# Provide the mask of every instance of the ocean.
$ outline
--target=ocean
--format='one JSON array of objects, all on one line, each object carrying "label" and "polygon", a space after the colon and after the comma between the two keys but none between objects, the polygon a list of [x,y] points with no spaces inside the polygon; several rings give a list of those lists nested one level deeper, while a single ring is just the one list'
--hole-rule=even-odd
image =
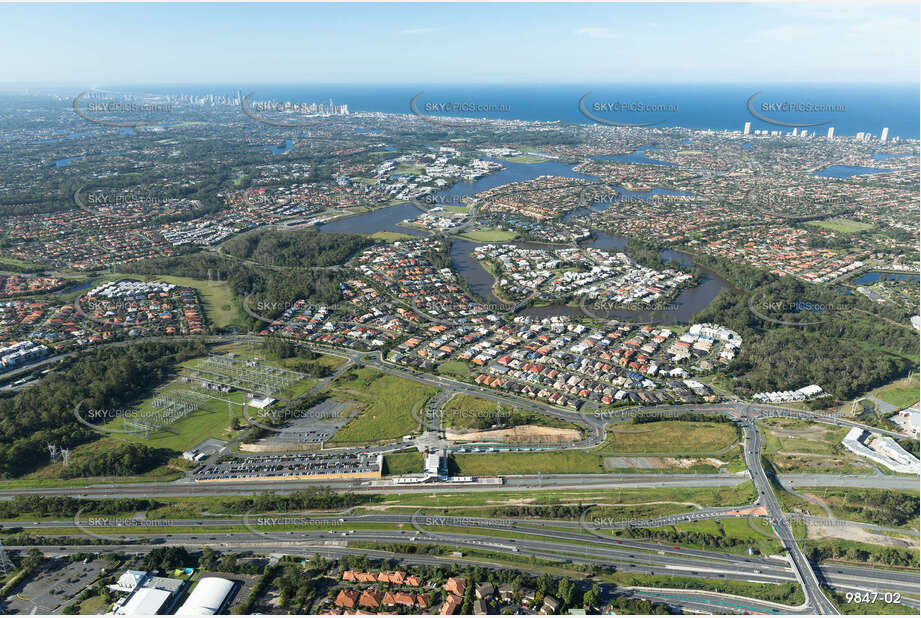
[{"label": "ocean", "polygon": [[[889,137],[919,138],[919,117],[921,110],[918,84],[733,84],[515,85],[457,85],[421,84],[231,85],[134,86],[121,91],[230,95],[238,91],[245,95],[252,92],[256,101],[327,102],[332,99],[335,104],[347,104],[352,112],[410,113],[410,101],[420,93],[416,106],[420,113],[436,116],[462,116],[534,121],[593,122],[579,109],[579,101],[586,95],[584,107],[593,116],[615,122],[638,123],[656,122],[657,127],[677,126],[696,129],[741,130],[747,121],[753,130],[761,129],[791,131],[791,127],[775,125],[761,120],[749,111],[748,99],[759,92],[750,105],[760,116],[782,122],[801,124],[826,123],[805,130],[824,135],[829,127],[834,127],[837,136],[867,132],[878,136],[884,127],[889,127]],[[463,111],[445,112],[445,104],[467,107]]]}]

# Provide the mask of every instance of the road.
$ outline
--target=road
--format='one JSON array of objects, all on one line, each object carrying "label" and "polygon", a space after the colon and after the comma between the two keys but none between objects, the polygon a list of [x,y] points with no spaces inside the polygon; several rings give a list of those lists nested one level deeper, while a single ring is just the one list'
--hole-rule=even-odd
[{"label": "road", "polygon": [[[902,434],[868,427],[848,420],[778,407],[730,401],[719,404],[659,406],[641,409],[646,413],[711,412],[730,416],[745,428],[744,457],[748,474],[621,474],[506,476],[503,485],[471,485],[371,486],[367,480],[328,481],[228,481],[203,485],[188,479],[167,483],[112,484],[84,487],[0,489],[0,499],[20,495],[55,495],[102,498],[152,496],[247,495],[262,491],[288,492],[320,484],[338,490],[377,493],[503,491],[510,490],[657,487],[727,487],[753,480],[759,513],[739,516],[767,516],[787,553],[788,559],[743,557],[719,552],[676,548],[602,535],[575,522],[553,522],[554,530],[539,530],[552,522],[526,521],[490,526],[489,541],[475,535],[420,531],[412,543],[445,544],[527,555],[539,558],[612,566],[627,572],[773,583],[798,580],[807,599],[801,608],[785,608],[784,612],[834,614],[838,611],[822,592],[819,577],[835,588],[860,590],[880,588],[917,594],[917,578],[906,581],[903,574],[853,567],[815,567],[805,558],[779,505],[761,461],[762,439],[755,422],[759,418],[782,415],[842,426],[854,426],[901,438]],[[422,373],[385,362],[381,355],[308,344],[310,349],[347,358],[346,366],[362,365],[442,389],[433,405],[436,411],[453,393],[466,393],[583,425],[588,429],[584,438],[569,448],[591,448],[604,442],[606,424],[626,420],[630,414],[614,417],[570,410],[489,390],[445,377]],[[157,534],[171,544],[198,547],[220,545],[236,549],[308,551],[304,544],[326,548],[332,537],[328,531],[275,533],[241,532],[237,529],[226,533],[180,533]],[[917,478],[891,475],[799,475],[783,475],[777,480],[786,487],[829,486],[916,489]],[[685,608],[707,611],[724,611],[739,599],[685,591],[673,592],[644,590],[637,593],[686,603]],[[729,516],[740,507],[701,510],[644,523],[657,525]],[[408,543],[406,530],[355,531],[348,541]],[[404,525],[411,522],[405,514],[344,517],[350,522]],[[262,336],[208,337],[210,343],[225,343],[231,341],[262,342]],[[200,525],[211,527],[240,526],[240,519],[203,520]],[[777,611],[761,601],[744,600],[748,605],[736,605],[754,611]],[[34,525],[18,522],[19,526],[39,530],[60,527],[66,522],[40,522]],[[438,415],[421,414],[431,433],[439,430]],[[414,446],[403,442],[373,448],[383,451]],[[109,345],[132,345],[136,340]]]},{"label": "road", "polygon": [[[174,534],[161,532],[139,536],[128,532],[128,537],[139,539],[137,544],[118,544],[118,531],[99,530],[100,536],[116,540],[116,545],[94,546],[55,546],[47,548],[51,553],[83,550],[106,551],[121,549],[132,551],[165,543],[147,544],[144,539],[158,537],[170,544],[196,550],[208,547],[218,550],[250,551],[295,554],[327,549],[345,549],[342,544],[360,542],[365,543],[438,545],[505,553],[577,564],[605,566],[628,573],[683,577],[700,577],[718,580],[774,584],[795,581],[796,577],[786,561],[775,558],[752,557],[699,550],[677,550],[668,546],[613,537],[596,538],[579,531],[544,530],[533,522],[503,525],[488,522],[489,536],[473,533],[431,531],[431,526],[418,526],[416,530],[356,530],[349,533],[323,530],[273,530],[271,526],[259,524],[255,516],[249,520],[249,531],[239,532],[240,518],[226,520],[228,525],[236,525],[237,532],[207,531]],[[917,579],[913,573],[831,566],[823,568],[823,575],[831,586],[842,589],[881,590],[910,594],[917,592]],[[410,516],[401,514],[345,517],[345,524],[385,522],[407,524]],[[808,603],[798,609],[809,610]]]},{"label": "road", "polygon": [[806,604],[813,613],[826,615],[839,613],[836,607],[826,597],[811,564],[809,563],[795,539],[791,528],[779,505],[761,461],[761,449],[762,439],[754,421],[748,413],[743,422],[745,429],[746,446],[744,452],[745,461],[754,483],[758,503],[765,507],[774,529],[787,552],[797,574],[798,579],[806,597]]}]

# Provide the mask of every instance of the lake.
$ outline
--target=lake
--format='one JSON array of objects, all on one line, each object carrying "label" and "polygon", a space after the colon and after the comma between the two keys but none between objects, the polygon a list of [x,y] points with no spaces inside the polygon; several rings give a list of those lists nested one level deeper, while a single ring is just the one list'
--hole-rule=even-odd
[{"label": "lake", "polygon": [[424,236],[425,232],[413,228],[398,226],[400,222],[417,217],[420,213],[420,209],[409,203],[377,209],[371,212],[342,218],[316,226],[320,232],[335,233],[371,234],[382,231],[397,232],[415,236]]},{"label": "lake", "polygon": [[891,172],[891,169],[865,167],[861,166],[837,165],[830,165],[811,175],[818,177],[846,178],[858,175]]},{"label": "lake", "polygon": [[891,280],[900,281],[917,281],[921,280],[920,274],[906,273],[893,273],[885,272],[871,271],[865,273],[858,278],[854,280],[853,284],[860,285],[866,285],[881,281]]}]

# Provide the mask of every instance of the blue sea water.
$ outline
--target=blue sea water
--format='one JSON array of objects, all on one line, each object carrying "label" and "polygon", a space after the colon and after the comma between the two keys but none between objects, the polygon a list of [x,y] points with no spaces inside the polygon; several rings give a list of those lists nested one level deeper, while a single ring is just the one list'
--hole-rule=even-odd
[{"label": "blue sea water", "polygon": [[[579,109],[579,101],[586,93],[585,106],[593,115],[617,122],[662,122],[654,126],[678,126],[696,129],[741,130],[746,122],[752,122],[752,129],[781,130],[787,134],[792,129],[764,122],[753,116],[746,105],[749,98],[758,93],[752,104],[758,113],[781,121],[800,123],[826,123],[806,130],[822,136],[833,125],[836,135],[852,135],[864,131],[878,136],[883,127],[889,127],[889,137],[919,138],[919,84],[670,84],[496,85],[419,84],[219,85],[133,86],[122,90],[151,93],[224,94],[253,92],[257,100],[308,102],[332,101],[348,104],[350,110],[410,114],[410,100],[418,94],[417,107],[422,114],[584,123],[593,123]],[[502,107],[505,111],[442,113],[425,108],[439,103]],[[830,106],[835,112],[799,112],[767,111],[761,106],[782,103]],[[610,103],[642,104],[666,111],[595,111],[595,106]]]}]

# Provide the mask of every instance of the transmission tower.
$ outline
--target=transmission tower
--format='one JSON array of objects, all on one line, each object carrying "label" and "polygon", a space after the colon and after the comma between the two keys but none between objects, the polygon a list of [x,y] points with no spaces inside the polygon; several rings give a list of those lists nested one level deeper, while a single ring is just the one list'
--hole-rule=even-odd
[{"label": "transmission tower", "polygon": [[2,539],[0,539],[0,573],[5,576],[15,569],[15,567],[5,550],[2,543]]},{"label": "transmission tower", "polygon": [[52,464],[57,462],[58,448],[56,444],[47,443],[46,446],[50,456],[50,460]]},{"label": "transmission tower", "polygon": [[61,448],[60,453],[65,467],[69,466],[70,460],[70,450],[65,448]]}]

